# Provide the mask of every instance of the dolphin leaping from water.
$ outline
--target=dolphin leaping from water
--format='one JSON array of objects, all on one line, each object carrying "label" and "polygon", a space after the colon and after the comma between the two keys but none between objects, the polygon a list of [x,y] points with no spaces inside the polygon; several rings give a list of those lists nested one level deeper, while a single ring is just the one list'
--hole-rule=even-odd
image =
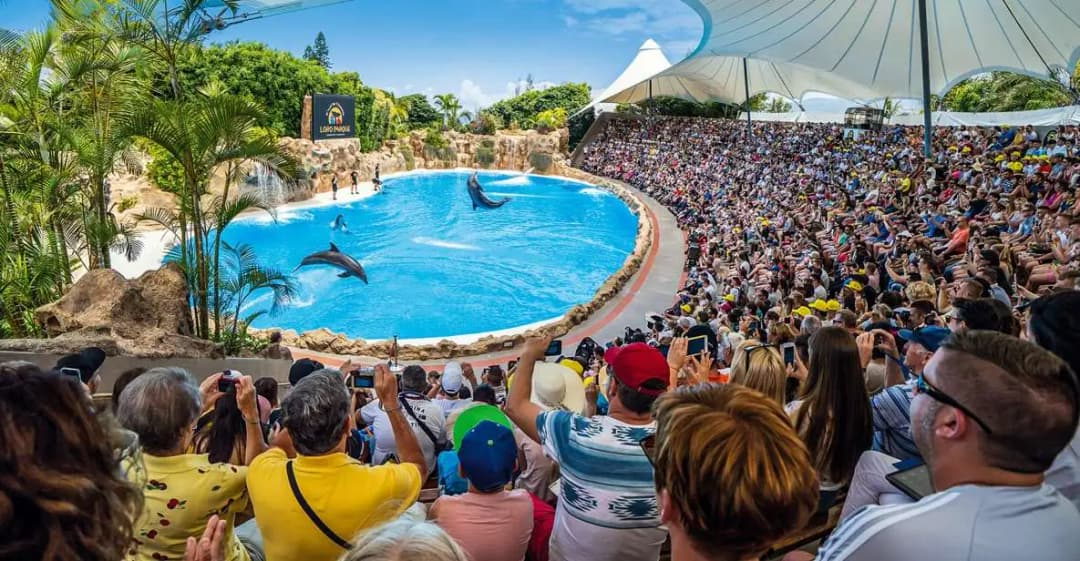
[{"label": "dolphin leaping from water", "polygon": [[304,257],[300,264],[295,269],[310,265],[329,265],[343,270],[338,278],[346,278],[350,276],[354,276],[358,278],[366,284],[368,283],[366,273],[360,263],[350,256],[343,253],[331,242],[328,250],[317,252]]},{"label": "dolphin leaping from water", "polygon": [[500,207],[510,200],[509,196],[499,201],[493,201],[484,194],[482,186],[478,182],[478,173],[474,172],[468,180],[467,185],[468,192],[472,201],[473,211],[481,206],[488,208],[496,208]]},{"label": "dolphin leaping from water", "polygon": [[346,224],[342,214],[339,214],[331,224],[331,229],[339,231],[347,232],[347,224]]}]

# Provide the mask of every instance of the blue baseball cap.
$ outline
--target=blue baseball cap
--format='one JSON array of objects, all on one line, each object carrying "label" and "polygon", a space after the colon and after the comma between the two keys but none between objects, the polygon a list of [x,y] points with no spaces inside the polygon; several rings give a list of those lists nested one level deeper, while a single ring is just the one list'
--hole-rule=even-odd
[{"label": "blue baseball cap", "polygon": [[457,451],[462,471],[476,489],[483,492],[490,491],[503,487],[512,480],[513,471],[517,457],[517,448],[512,431],[501,424],[485,419],[477,424],[465,434]]},{"label": "blue baseball cap", "polygon": [[899,330],[898,335],[910,343],[916,343],[922,346],[931,352],[936,352],[943,342],[952,333],[948,329],[936,326],[926,326],[913,330]]}]

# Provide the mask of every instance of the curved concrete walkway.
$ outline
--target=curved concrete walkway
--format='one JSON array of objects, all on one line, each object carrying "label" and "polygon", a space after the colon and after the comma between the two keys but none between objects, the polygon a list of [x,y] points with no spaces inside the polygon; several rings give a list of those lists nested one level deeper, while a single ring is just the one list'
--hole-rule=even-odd
[{"label": "curved concrete walkway", "polygon": [[[588,336],[602,344],[622,335],[627,326],[642,327],[649,312],[660,312],[671,306],[675,294],[681,286],[685,259],[685,238],[674,216],[661,204],[640,191],[622,182],[623,186],[633,191],[646,204],[653,227],[653,243],[645,262],[639,270],[626,284],[617,298],[611,300],[588,320],[570,331],[562,340],[565,354],[571,354],[578,343]],[[441,370],[444,363],[449,361],[468,362],[478,369],[493,364],[503,364],[518,357],[519,349],[512,349],[504,352],[419,363],[428,370]],[[313,358],[328,366],[336,367],[343,363],[345,357],[293,348],[294,358]]]}]

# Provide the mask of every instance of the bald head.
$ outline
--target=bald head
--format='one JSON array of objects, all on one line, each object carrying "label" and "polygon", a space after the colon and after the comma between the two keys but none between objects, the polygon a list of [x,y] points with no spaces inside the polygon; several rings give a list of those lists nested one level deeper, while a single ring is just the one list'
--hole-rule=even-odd
[{"label": "bald head", "polygon": [[994,433],[979,432],[979,448],[987,464],[1000,469],[1024,473],[1044,472],[1076,432],[1078,416],[1078,392],[1076,379],[1067,365],[1056,356],[1031,343],[996,332],[967,330],[953,334],[934,356],[931,382],[981,419]]}]

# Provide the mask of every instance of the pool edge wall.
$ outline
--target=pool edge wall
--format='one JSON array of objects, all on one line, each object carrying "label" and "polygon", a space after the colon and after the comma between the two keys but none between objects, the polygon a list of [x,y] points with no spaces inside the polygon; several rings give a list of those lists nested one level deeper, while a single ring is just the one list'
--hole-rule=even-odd
[{"label": "pool edge wall", "polygon": [[[421,361],[474,356],[503,351],[520,344],[528,337],[543,334],[555,337],[562,337],[591,318],[593,314],[619,295],[628,282],[640,269],[649,254],[653,241],[653,228],[647,207],[630,188],[616,181],[596,176],[574,168],[564,168],[560,174],[544,175],[583,182],[607,191],[618,197],[637,218],[637,227],[633,249],[619,268],[600,285],[588,302],[571,307],[559,319],[516,333],[498,336],[484,335],[469,343],[458,343],[446,337],[433,344],[413,344],[408,340],[399,341],[398,360]],[[273,328],[249,329],[249,333],[266,338],[272,331],[282,332],[282,343],[288,346],[315,352],[360,357],[388,357],[392,343],[388,340],[370,341],[350,337],[322,328],[302,332]]]}]

